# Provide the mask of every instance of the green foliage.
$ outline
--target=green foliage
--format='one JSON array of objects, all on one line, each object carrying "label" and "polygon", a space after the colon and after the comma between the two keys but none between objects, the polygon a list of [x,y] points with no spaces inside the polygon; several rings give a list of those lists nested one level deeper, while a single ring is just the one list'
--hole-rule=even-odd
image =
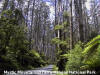
[{"label": "green foliage", "polygon": [[54,29],[56,30],[63,29],[65,27],[62,25],[56,25]]},{"label": "green foliage", "polygon": [[56,45],[57,47],[57,54],[56,52],[57,60],[57,64],[58,70],[63,71],[65,70],[65,65],[67,61],[67,59],[61,56],[67,52],[68,42],[66,39],[66,35],[68,24],[68,22],[66,21],[60,25],[56,25],[54,29],[57,30],[58,30],[60,31],[60,35],[65,35],[60,37],[61,38],[56,37],[52,39],[52,43]]},{"label": "green foliage", "polygon": [[10,10],[6,10],[1,13],[1,17],[4,18],[4,17],[7,18],[11,18],[12,15],[13,17],[12,11]]},{"label": "green foliage", "polygon": [[58,68],[55,64],[53,67],[53,71],[58,71]]},{"label": "green foliage", "polygon": [[34,50],[30,50],[27,54],[23,55],[19,55],[18,62],[19,60],[20,66],[23,66],[20,68],[25,70],[26,69],[30,69],[38,67],[44,66],[45,61],[43,60],[42,59],[40,55]]},{"label": "green foliage", "polygon": [[92,47],[94,47],[100,43],[100,35],[98,35],[98,36],[94,38],[89,42],[86,44],[86,47],[83,52],[84,54],[87,53],[92,49],[94,48]]},{"label": "green foliage", "polygon": [[65,57],[61,56],[59,56],[59,58],[57,62],[57,66],[59,71],[65,71],[65,70],[66,65],[65,67],[67,60]]},{"label": "green foliage", "polygon": [[63,14],[64,17],[67,18],[68,18],[69,13],[68,15],[67,11],[66,10]]},{"label": "green foliage", "polygon": [[68,60],[66,66],[66,70],[80,70],[80,67],[83,65],[82,60],[83,56],[82,55],[82,45],[83,44],[79,43],[75,45],[75,48],[69,51],[68,54],[62,55],[67,58],[68,58]]},{"label": "green foliage", "polygon": [[82,53],[84,54],[84,63],[89,66],[87,68],[89,69],[93,68],[100,67],[100,63],[99,65],[100,61],[100,35],[98,35],[98,36],[94,38],[86,44],[86,47]]},{"label": "green foliage", "polygon": [[100,35],[97,36],[87,43],[86,46],[87,46],[97,41],[98,40],[100,40]]},{"label": "green foliage", "polygon": [[18,64],[17,57],[18,59],[18,54],[20,53],[25,54],[27,51],[27,45],[26,41],[25,43],[26,39],[24,35],[24,32],[23,27],[19,26],[16,20],[13,16],[13,12],[9,10],[7,12],[7,10],[3,12],[0,19],[0,60],[1,58],[0,63],[0,70],[16,70],[20,68],[20,66]]},{"label": "green foliage", "polygon": [[[84,63],[89,66],[87,67],[90,68],[100,67],[100,44],[96,50],[95,48],[95,52],[92,54],[91,58],[86,56],[85,55]],[[86,57],[87,57],[87,58],[86,59]]]},{"label": "green foliage", "polygon": [[63,24],[63,26],[68,26],[68,22],[65,21]]},{"label": "green foliage", "polygon": [[84,44],[80,43],[76,44],[74,49],[70,50],[67,54],[65,54],[61,56],[69,60],[67,62],[66,64],[66,68],[67,72],[69,70],[88,70],[86,69],[90,70],[94,70],[94,69],[98,72],[100,69],[99,70],[100,64],[100,42],[99,44],[100,39],[100,35],[96,36],[98,37],[93,38],[93,40],[89,41],[85,46],[84,50],[82,49],[83,45]]},{"label": "green foliage", "polygon": [[67,42],[59,39],[58,37],[54,38],[52,40],[53,43],[65,46],[67,45]]},{"label": "green foliage", "polygon": [[40,58],[40,56],[35,50],[31,50],[30,52],[29,50],[29,53],[39,58]]},{"label": "green foliage", "polygon": [[50,64],[50,61],[48,57],[46,56],[45,55],[42,51],[40,54],[41,59],[42,57],[43,62],[42,66],[49,64]]},{"label": "green foliage", "polygon": [[56,25],[54,28],[54,30],[59,30],[64,29],[67,25],[68,27],[68,23],[66,21],[60,25]]},{"label": "green foliage", "polygon": [[40,67],[42,64],[43,66],[45,61],[43,60],[42,59],[40,55],[34,50],[28,50],[29,43],[26,37],[25,33],[26,31],[25,26],[21,25],[19,25],[18,20],[14,15],[15,15],[15,12],[10,10],[7,11],[7,10],[3,12],[0,19],[0,73],[4,71],[5,70],[18,70],[18,69],[20,70],[31,69],[35,67]]},{"label": "green foliage", "polygon": [[54,38],[52,40],[53,43],[58,44],[60,41],[58,37]]},{"label": "green foliage", "polygon": [[85,47],[83,52],[81,52],[85,55],[83,56],[87,56],[88,59],[93,57],[90,57],[96,54],[94,53],[97,52],[96,50],[100,44],[100,35],[98,35],[98,36],[94,38],[86,44],[86,47]]}]

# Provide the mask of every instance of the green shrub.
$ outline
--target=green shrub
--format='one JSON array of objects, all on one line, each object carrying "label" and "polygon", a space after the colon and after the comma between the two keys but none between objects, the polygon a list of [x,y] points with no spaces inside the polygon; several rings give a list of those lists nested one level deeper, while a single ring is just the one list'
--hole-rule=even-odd
[{"label": "green shrub", "polygon": [[89,66],[87,67],[91,69],[98,67],[100,67],[100,44],[96,50],[95,48],[95,52],[92,53],[94,54],[89,54],[92,56],[86,55],[85,56],[84,63]]},{"label": "green shrub", "polygon": [[86,69],[94,69],[98,72],[100,69],[99,70],[100,66],[100,35],[98,35],[98,36],[94,38],[86,44],[86,46],[83,52],[82,52],[84,55],[84,61],[83,61],[85,65],[87,65]]},{"label": "green shrub", "polygon": [[0,74],[5,70],[10,70],[8,71],[15,70],[24,70],[31,69],[36,67],[40,67],[45,64],[43,63],[45,62],[38,53],[34,50],[29,50],[28,45],[29,47],[29,43],[25,34],[25,26],[23,25],[19,25],[15,16],[18,13],[14,13],[16,12],[9,10],[7,10],[3,12],[0,19]]},{"label": "green shrub", "polygon": [[69,69],[70,71],[75,70],[80,70],[80,67],[83,65],[82,60],[83,56],[82,55],[82,45],[83,44],[79,43],[75,45],[75,48],[69,51],[68,54],[62,55],[65,56],[67,59],[68,57],[67,65],[66,63],[66,68],[67,72]]},{"label": "green shrub", "polygon": [[[66,67],[66,71],[71,71],[75,70],[73,71],[84,70],[96,70],[97,74],[99,74],[100,72],[100,68],[99,70],[100,66],[100,35],[98,35],[98,36],[94,38],[85,45],[85,47],[80,41],[79,43],[75,45],[74,49],[73,49],[69,51],[67,51],[69,52],[60,56],[60,60],[59,62],[58,60],[58,62],[60,66],[61,67],[57,67],[63,69]],[[66,64],[62,64],[64,63],[63,60],[61,60],[62,59],[67,59],[67,63]],[[83,49],[81,48],[86,47]],[[63,66],[66,65],[65,67]]]},{"label": "green shrub", "polygon": [[53,71],[58,71],[58,68],[55,64],[53,67]]},{"label": "green shrub", "polygon": [[65,69],[66,65],[65,67],[67,60],[68,59],[62,56],[60,56],[59,60],[57,62],[57,66],[59,71],[65,71]]}]

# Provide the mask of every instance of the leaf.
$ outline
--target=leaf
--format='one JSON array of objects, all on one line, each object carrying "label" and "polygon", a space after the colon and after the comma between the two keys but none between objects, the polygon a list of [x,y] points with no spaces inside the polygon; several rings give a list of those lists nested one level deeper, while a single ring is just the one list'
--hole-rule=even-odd
[{"label": "leaf", "polygon": [[98,35],[98,36],[94,38],[86,44],[86,47],[82,53],[85,54],[89,52],[93,47],[100,43],[100,35]]},{"label": "leaf", "polygon": [[56,25],[54,29],[56,30],[63,29],[65,27],[62,25]]}]

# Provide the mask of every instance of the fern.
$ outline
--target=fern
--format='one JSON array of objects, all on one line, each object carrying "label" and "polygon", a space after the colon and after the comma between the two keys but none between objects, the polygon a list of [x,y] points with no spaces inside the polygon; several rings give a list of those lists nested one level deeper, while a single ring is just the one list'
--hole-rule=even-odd
[{"label": "fern", "polygon": [[95,47],[98,43],[98,41],[95,41],[95,42],[91,44],[84,49],[83,54],[85,54],[89,52],[89,51],[93,49],[93,47]]},{"label": "fern", "polygon": [[89,42],[86,44],[86,47],[82,53],[85,54],[89,52],[91,49],[92,51],[93,46],[94,48],[95,46],[100,44],[100,35],[98,35],[98,36],[94,38]]},{"label": "fern", "polygon": [[93,54],[88,56],[91,56],[87,58],[89,59],[84,59],[84,63],[88,65],[90,68],[99,67],[100,65],[100,44],[97,48],[96,50],[95,48],[95,52],[91,53]]},{"label": "fern", "polygon": [[82,52],[84,56],[84,60],[83,63],[89,66],[87,67],[90,68],[94,68],[100,66],[99,62],[100,64],[100,35],[98,35],[98,36],[94,38],[89,42],[86,44],[86,47],[83,52]]},{"label": "fern", "polygon": [[87,46],[93,43],[98,40],[100,40],[100,35],[98,35],[98,36],[94,38],[85,45]]}]

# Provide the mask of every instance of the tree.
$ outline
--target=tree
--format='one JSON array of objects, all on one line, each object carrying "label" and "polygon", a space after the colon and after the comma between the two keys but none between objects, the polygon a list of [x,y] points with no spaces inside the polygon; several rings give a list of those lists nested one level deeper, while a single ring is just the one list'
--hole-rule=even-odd
[{"label": "tree", "polygon": [[5,0],[3,7],[3,11],[6,10],[8,6],[9,0]]},{"label": "tree", "polygon": [[29,49],[32,49],[32,46],[33,42],[32,44],[33,34],[32,36],[33,32],[33,27],[34,17],[33,19],[34,15],[34,12],[35,0],[33,2],[33,3],[32,7],[33,5],[32,10],[32,17],[31,22],[30,33],[30,37],[29,41],[30,41]]},{"label": "tree", "polygon": [[70,49],[74,48],[73,47],[73,25],[72,12],[72,2],[74,1],[71,0],[70,5],[71,16],[69,17],[71,18],[70,21]]},{"label": "tree", "polygon": [[2,66],[0,66],[0,68],[1,72],[6,69],[7,70],[15,70],[19,69],[19,67],[17,59],[18,58],[20,57],[18,56],[21,52],[24,56],[26,52],[27,54],[27,45],[28,43],[26,39],[24,34],[24,30],[23,26],[19,26],[15,16],[14,11],[8,10],[7,10],[3,12],[0,19],[0,37],[1,35],[0,39],[1,43],[0,41],[0,48],[1,56],[0,54],[1,61],[2,62],[0,62]]},{"label": "tree", "polygon": [[75,10],[75,14],[78,22],[79,30],[79,40],[83,42],[84,42],[84,38],[83,31],[84,33],[83,28],[83,22],[82,15],[83,17],[82,12],[82,1],[80,0],[74,0]]},{"label": "tree", "polygon": [[27,32],[24,25],[19,25],[16,15],[19,14],[14,11],[10,10],[5,10],[7,11],[3,11],[0,19],[0,73],[1,73],[5,70],[9,70],[9,71],[13,70],[17,70],[21,69],[23,70],[27,69],[31,69],[35,67],[41,67],[39,66],[44,65],[44,60],[42,60],[42,59],[38,53],[34,50],[29,50],[28,47],[29,43],[26,37],[25,33]]}]

